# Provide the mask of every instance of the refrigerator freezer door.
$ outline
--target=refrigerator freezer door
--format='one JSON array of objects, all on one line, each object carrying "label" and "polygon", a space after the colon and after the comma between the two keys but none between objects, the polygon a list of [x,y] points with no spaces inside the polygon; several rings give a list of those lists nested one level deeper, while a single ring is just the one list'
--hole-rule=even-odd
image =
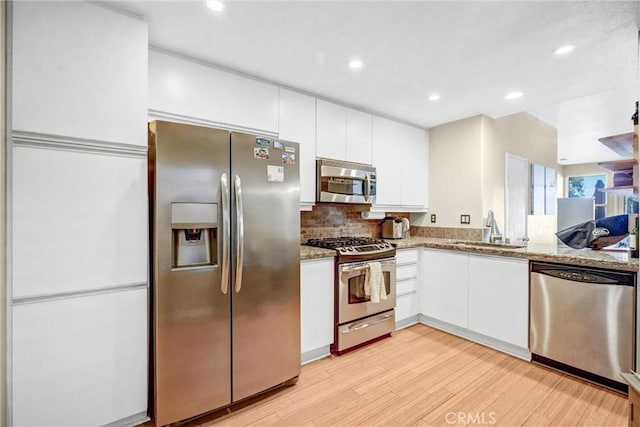
[{"label": "refrigerator freezer door", "polygon": [[[229,132],[165,122],[152,122],[150,126],[150,192],[152,199],[153,298],[154,370],[154,400],[156,425],[166,425],[227,405],[231,402],[230,323],[230,293],[227,284],[221,283],[230,268],[222,262],[230,250],[224,244],[223,235],[228,234],[229,216],[223,205],[230,205],[222,189],[231,187],[225,181],[229,176]],[[174,235],[186,235],[196,244],[201,236],[208,236],[211,244],[207,262],[200,265],[187,265],[175,264],[175,252],[181,247],[172,241]],[[217,218],[191,218],[192,224],[172,223],[171,212],[176,203],[207,204],[201,211],[216,212]],[[175,232],[179,228],[186,231]],[[190,243],[180,242],[184,246]]]},{"label": "refrigerator freezer door", "polygon": [[240,178],[234,192],[233,203],[235,207],[242,206],[242,230],[237,229],[240,222],[234,222],[232,233],[236,250],[232,251],[232,266],[241,258],[241,284],[235,280],[239,278],[234,268],[232,303],[233,321],[232,335],[233,356],[233,400],[238,401],[298,376],[300,371],[300,272],[299,251],[300,227],[299,204],[299,147],[297,143],[278,142],[248,134],[232,133],[232,176]]}]

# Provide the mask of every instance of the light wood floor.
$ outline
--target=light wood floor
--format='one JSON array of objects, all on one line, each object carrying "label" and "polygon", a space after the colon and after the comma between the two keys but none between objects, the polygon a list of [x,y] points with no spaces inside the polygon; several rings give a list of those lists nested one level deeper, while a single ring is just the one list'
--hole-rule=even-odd
[{"label": "light wood floor", "polygon": [[423,325],[416,325],[395,333],[392,337],[342,356],[326,358],[303,366],[298,385],[270,393],[245,405],[190,422],[188,426],[356,426],[390,426],[399,425],[414,426],[488,425],[509,426],[627,426],[627,402],[625,396],[521,360]]}]

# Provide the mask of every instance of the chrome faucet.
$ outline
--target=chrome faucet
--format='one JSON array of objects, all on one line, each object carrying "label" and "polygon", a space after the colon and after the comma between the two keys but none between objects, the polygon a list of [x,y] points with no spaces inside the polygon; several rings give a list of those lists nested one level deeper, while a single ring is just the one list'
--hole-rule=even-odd
[{"label": "chrome faucet", "polygon": [[[487,216],[486,228],[490,229],[488,230],[485,229],[485,233],[483,233],[483,240],[490,243],[496,243],[503,240],[503,237],[499,230],[497,223],[495,220],[493,210],[489,209]],[[488,236],[485,235],[488,234]]]}]

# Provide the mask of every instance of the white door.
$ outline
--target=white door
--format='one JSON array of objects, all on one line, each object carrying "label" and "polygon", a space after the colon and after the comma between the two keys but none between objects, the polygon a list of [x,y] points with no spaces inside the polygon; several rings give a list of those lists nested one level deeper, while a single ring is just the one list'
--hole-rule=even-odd
[{"label": "white door", "polygon": [[511,243],[521,243],[528,240],[526,226],[527,218],[528,178],[528,160],[506,152],[506,167],[505,214],[506,221],[505,228],[505,237],[510,239]]}]

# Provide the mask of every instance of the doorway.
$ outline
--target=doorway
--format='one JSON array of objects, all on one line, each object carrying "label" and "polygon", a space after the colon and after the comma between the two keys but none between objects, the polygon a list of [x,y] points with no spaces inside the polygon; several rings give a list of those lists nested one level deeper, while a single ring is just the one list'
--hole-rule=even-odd
[{"label": "doorway", "polygon": [[505,238],[508,238],[511,243],[517,244],[521,244],[528,241],[527,232],[528,177],[529,165],[528,160],[510,153],[506,153],[505,162]]}]

